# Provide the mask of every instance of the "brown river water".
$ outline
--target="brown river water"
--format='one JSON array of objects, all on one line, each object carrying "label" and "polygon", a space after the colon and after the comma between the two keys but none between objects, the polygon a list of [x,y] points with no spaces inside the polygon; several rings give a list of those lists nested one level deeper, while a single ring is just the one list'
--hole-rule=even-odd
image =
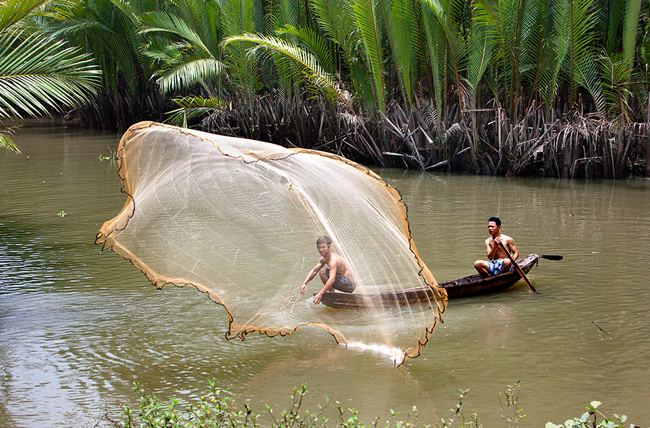
[{"label": "brown river water", "polygon": [[650,246],[650,180],[617,181],[565,181],[540,179],[475,177],[388,170],[376,171],[400,191],[409,208],[412,233],[421,255],[439,281],[471,274],[473,260],[483,257],[487,217],[496,214],[503,218],[503,232],[514,237],[521,253],[563,254],[564,261],[542,260],[529,276],[543,296],[530,294],[522,282],[504,293],[451,301],[442,324],[420,357],[397,368],[383,356],[337,346],[330,336],[310,329],[292,337],[274,338],[252,335],[244,341],[226,341],[223,336],[227,320],[223,310],[196,291],[174,288],[157,291],[136,268],[112,252],[102,252],[92,242],[101,223],[115,215],[124,202],[114,162],[99,159],[114,149],[120,136],[72,129],[38,127],[22,129],[16,138],[23,155],[0,153],[0,427],[108,425],[101,415],[119,416],[121,404],[137,405],[138,395],[130,389],[134,380],[161,398],[177,397],[190,400],[205,390],[209,377],[231,390],[237,401],[248,399],[255,411],[264,412],[264,402],[276,408],[288,407],[291,389],[306,382],[309,392],[305,406],[313,409],[326,398],[357,409],[364,420],[388,416],[390,408],[402,416],[416,405],[422,422],[434,424],[450,414],[459,389],[470,389],[463,406],[467,415],[477,412],[484,427],[505,426],[498,393],[519,379],[522,383],[519,405],[526,415],[520,426],[540,426],[579,415],[590,400],[601,400],[606,413],[626,414],[634,424],[650,426],[650,285],[647,280]]}]

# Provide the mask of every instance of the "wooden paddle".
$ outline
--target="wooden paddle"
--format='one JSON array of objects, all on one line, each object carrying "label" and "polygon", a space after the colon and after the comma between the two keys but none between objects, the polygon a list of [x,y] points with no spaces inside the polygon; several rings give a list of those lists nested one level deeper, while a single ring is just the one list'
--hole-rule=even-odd
[{"label": "wooden paddle", "polygon": [[513,267],[515,270],[526,283],[531,291],[540,294],[535,288],[530,281],[526,276],[522,269],[519,267],[516,261],[502,242],[499,242],[499,244],[503,250],[504,250],[511,262]]}]

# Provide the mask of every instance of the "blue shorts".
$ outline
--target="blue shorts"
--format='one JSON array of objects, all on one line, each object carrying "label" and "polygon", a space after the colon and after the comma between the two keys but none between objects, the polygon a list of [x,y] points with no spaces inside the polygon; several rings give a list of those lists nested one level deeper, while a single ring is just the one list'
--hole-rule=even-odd
[{"label": "blue shorts", "polygon": [[[488,261],[488,270],[489,274],[493,276],[496,275],[503,273],[503,271],[504,259],[497,259],[493,260]],[[515,267],[511,264],[509,271],[513,271]]]},{"label": "blue shorts", "polygon": [[[350,278],[345,276],[338,272],[337,271],[335,282],[334,280],[333,288],[343,292],[352,293],[356,287],[356,285]],[[325,275],[329,278],[330,271],[328,266],[325,266],[324,269]]]}]

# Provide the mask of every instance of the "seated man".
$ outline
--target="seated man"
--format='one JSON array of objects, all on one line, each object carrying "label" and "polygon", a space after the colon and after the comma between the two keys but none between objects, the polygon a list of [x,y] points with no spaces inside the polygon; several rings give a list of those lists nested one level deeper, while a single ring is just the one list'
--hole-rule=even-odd
[{"label": "seated man", "polygon": [[347,261],[344,257],[330,251],[332,240],[327,236],[320,236],[316,242],[317,249],[321,257],[318,263],[308,274],[302,284],[300,290],[301,294],[305,292],[308,283],[319,273],[323,286],[321,290],[314,296],[313,301],[316,305],[320,302],[324,293],[330,292],[336,289],[345,292],[352,293],[356,287],[352,278],[352,274]]},{"label": "seated man", "polygon": [[490,236],[485,242],[488,261],[480,260],[475,261],[474,267],[482,277],[494,276],[507,271],[512,271],[513,267],[510,259],[503,249],[499,244],[502,243],[512,256],[515,261],[518,257],[518,251],[515,245],[513,238],[501,233],[501,220],[497,217],[490,217],[488,220],[488,231]]}]

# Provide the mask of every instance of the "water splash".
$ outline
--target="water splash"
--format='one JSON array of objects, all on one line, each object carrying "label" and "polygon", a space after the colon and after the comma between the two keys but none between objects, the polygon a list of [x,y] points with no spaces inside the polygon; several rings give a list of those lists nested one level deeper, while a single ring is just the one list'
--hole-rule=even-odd
[{"label": "water splash", "polygon": [[386,345],[378,343],[349,342],[345,346],[349,349],[365,352],[370,352],[388,357],[393,364],[397,365],[401,363],[404,357],[404,350],[397,347],[393,347]]}]

